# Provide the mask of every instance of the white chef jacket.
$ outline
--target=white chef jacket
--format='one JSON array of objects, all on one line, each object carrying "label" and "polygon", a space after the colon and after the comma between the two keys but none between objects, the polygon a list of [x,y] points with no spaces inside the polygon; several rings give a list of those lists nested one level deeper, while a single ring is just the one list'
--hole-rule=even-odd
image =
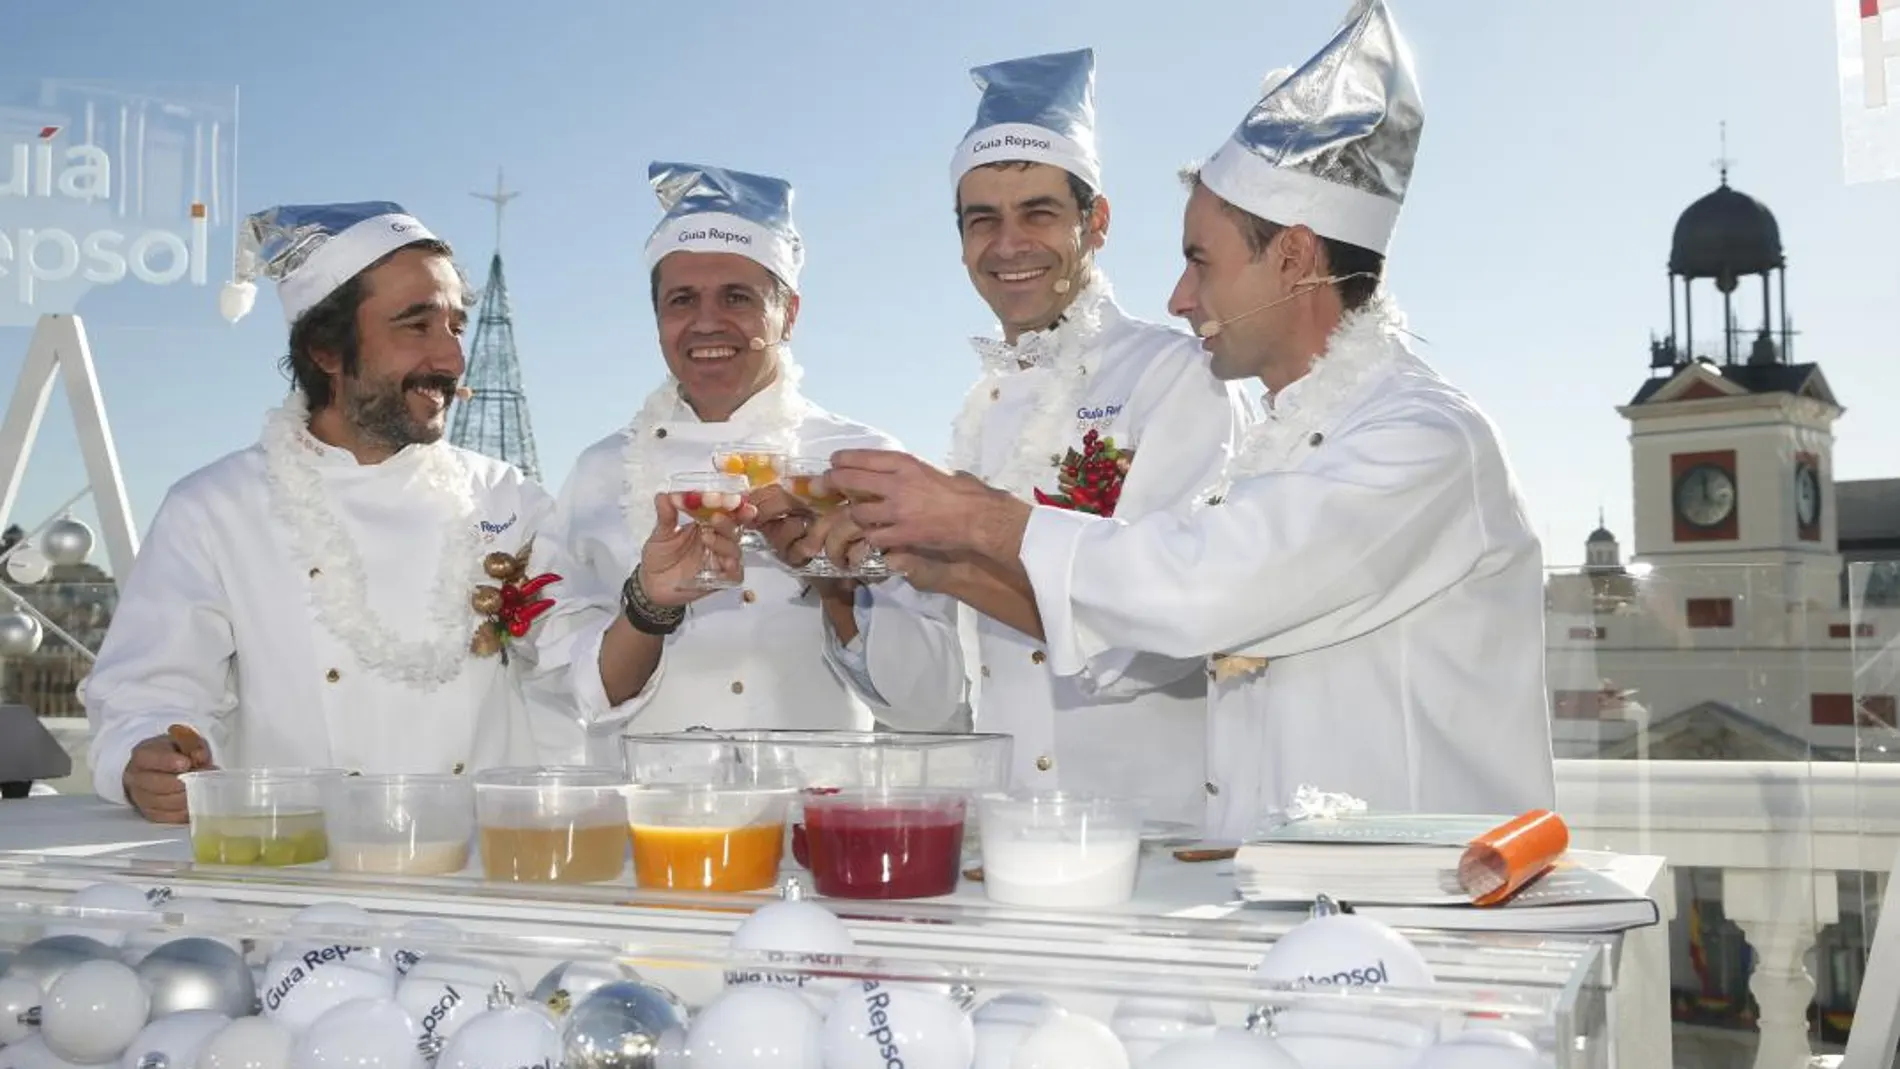
[{"label": "white chef jacket", "polygon": [[[260,444],[224,457],[178,481],[160,506],[129,576],[96,663],[79,688],[92,729],[90,760],[98,796],[124,803],[122,776],[133,747],[176,723],[189,725],[208,741],[220,768],[335,767],[370,773],[445,773],[536,761],[529,708],[520,683],[522,642],[511,645],[510,660],[469,655],[454,679],[424,684],[384,677],[362,666],[347,644],[318,620],[311,606],[312,563],[302,558],[272,502],[264,450]],[[304,438],[329,509],[361,558],[370,605],[392,631],[412,641],[431,628],[449,504],[421,488],[421,463],[432,449],[461,457],[471,483],[479,548],[465,564],[467,592],[487,582],[481,558],[491,551],[517,552],[553,504],[543,490],[510,465],[443,443],[408,447],[380,464],[362,465],[347,451]],[[471,638],[481,620],[467,603],[464,638]]]},{"label": "white chef jacket", "polygon": [[[1290,439],[1290,455],[1267,470],[1234,481],[1220,505],[1111,521],[1040,507],[1029,524],[1020,556],[1035,587],[1054,670],[1065,675],[1087,672],[1099,686],[1117,684],[1116,649],[1133,648],[1180,656],[1213,651],[1269,659],[1259,670],[1209,684],[1207,834],[1228,840],[1248,837],[1302,785],[1350,794],[1383,811],[1502,813],[1554,805],[1554,778],[1545,673],[1542,554],[1492,425],[1471,401],[1390,338],[1401,351]],[[1278,406],[1308,384],[1298,381],[1275,400]]]},{"label": "white chef jacket", "polygon": [[[1206,683],[1199,658],[1123,655],[1120,687],[1101,691],[1055,673],[1043,643],[964,607],[977,621],[974,730],[1013,735],[1013,788],[1100,794],[1145,801],[1150,819],[1198,824],[1203,815]],[[1092,429],[1135,453],[1115,515],[1130,519],[1180,507],[1215,477],[1252,416],[1241,392],[1211,376],[1198,341],[1186,333],[1130,317],[1104,295],[1082,398],[1065,421],[1070,429],[1061,448],[1081,449],[1083,434]],[[864,664],[874,691],[864,695],[882,718],[926,729],[956,720],[965,682],[954,600],[881,587],[876,599],[860,599]],[[994,401],[982,418],[980,455],[971,473],[991,481],[1010,463],[1032,411],[1037,383],[1051,371],[1037,366],[1008,372],[995,387]],[[1054,466],[1038,489],[1057,492]]]},{"label": "white chef jacket", "polygon": [[[813,580],[794,574],[766,550],[746,553],[743,587],[713,593],[689,605],[681,626],[665,638],[659,666],[642,690],[617,706],[609,703],[598,667],[603,636],[622,611],[619,593],[652,529],[630,525],[623,503],[627,487],[625,448],[631,427],[592,444],[578,459],[536,546],[547,546],[552,564],[588,595],[563,603],[550,613],[538,638],[537,688],[563,689],[576,715],[558,737],[543,735],[542,744],[591,763],[618,766],[622,735],[676,732],[700,725],[720,729],[870,729],[874,717],[827,662],[822,608]],[[679,418],[658,421],[644,430],[647,468],[659,474],[711,470],[714,448],[772,434],[762,421],[770,390],[750,399],[725,422],[702,423],[683,405]],[[799,442],[822,442],[824,454],[845,448],[894,449],[896,440],[871,427],[844,419],[809,403],[793,434]]]}]

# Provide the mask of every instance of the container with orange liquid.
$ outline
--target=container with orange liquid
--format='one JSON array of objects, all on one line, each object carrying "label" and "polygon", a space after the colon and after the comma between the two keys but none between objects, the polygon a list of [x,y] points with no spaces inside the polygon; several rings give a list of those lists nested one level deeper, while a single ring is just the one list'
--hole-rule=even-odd
[{"label": "container with orange liquid", "polygon": [[727,474],[744,476],[753,490],[777,483],[788,456],[785,451],[768,443],[743,442],[716,449],[711,456],[716,470]]},{"label": "container with orange liquid", "polygon": [[785,842],[785,820],[793,792],[787,789],[712,786],[707,784],[642,785],[628,792],[629,817],[636,881],[643,888],[732,892],[756,891],[772,887],[776,882]]}]

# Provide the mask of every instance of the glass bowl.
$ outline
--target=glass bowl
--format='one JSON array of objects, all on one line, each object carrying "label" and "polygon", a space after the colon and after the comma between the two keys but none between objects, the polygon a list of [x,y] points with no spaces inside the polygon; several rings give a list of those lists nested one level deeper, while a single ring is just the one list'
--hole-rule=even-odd
[{"label": "glass bowl", "polygon": [[324,783],[323,794],[331,868],[336,871],[420,875],[456,874],[468,866],[475,827],[475,785],[468,777],[445,774],[394,774],[354,776]]},{"label": "glass bowl", "polygon": [[627,813],[624,777],[616,770],[594,767],[518,767],[487,770],[474,777],[476,822],[484,875],[491,881],[589,883],[617,879],[625,870],[628,852]]},{"label": "glass bowl", "polygon": [[185,786],[194,861],[211,864],[283,866],[321,862],[330,855],[322,793],[324,784],[347,776],[341,769],[280,768],[276,769],[218,769],[186,772],[180,778]]}]

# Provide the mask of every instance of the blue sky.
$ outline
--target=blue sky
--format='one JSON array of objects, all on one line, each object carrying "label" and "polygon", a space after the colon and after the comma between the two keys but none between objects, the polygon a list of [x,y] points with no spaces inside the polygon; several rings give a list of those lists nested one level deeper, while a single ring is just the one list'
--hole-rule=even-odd
[{"label": "blue sky", "polygon": [[[1068,3],[980,0],[941,5],[728,3],[656,19],[654,5],[586,0],[556,4],[466,2],[397,8],[354,0],[308,5],[68,0],[8,5],[7,80],[60,76],[232,84],[241,87],[239,204],[398,199],[453,242],[478,281],[493,246],[492,209],[467,194],[492,187],[498,165],[523,195],[509,209],[504,251],[542,463],[556,486],[584,446],[625,423],[661,373],[640,251],[657,213],[644,171],[652,158],[702,161],[777,174],[793,181],[809,254],[797,351],[820,403],[888,430],[936,459],[976,363],[962,339],[991,325],[958,264],[946,166],[977,102],[967,67],[1013,56],[1088,46],[1097,50],[1100,139],[1115,219],[1104,263],[1126,308],[1159,319],[1178,269],[1179,165],[1207,156],[1243,115],[1267,69],[1301,60],[1331,33],[1345,2]],[[1832,12],[1830,0],[1627,0],[1587,6],[1469,0],[1401,0],[1394,7],[1417,55],[1428,116],[1418,173],[1392,253],[1392,289],[1427,344],[1421,354],[1474,394],[1500,425],[1552,563],[1576,562],[1601,505],[1628,545],[1630,476],[1625,423],[1615,412],[1648,376],[1647,339],[1667,328],[1666,258],[1675,216],[1717,183],[1718,125],[1726,119],[1732,183],[1775,209],[1787,250],[1798,359],[1819,362],[1848,411],[1837,428],[1836,473],[1843,478],[1900,475],[1900,348],[1890,318],[1899,287],[1900,183],[1844,185]],[[92,337],[133,506],[142,527],[173,480],[256,437],[263,411],[281,397],[284,329],[273,294],[235,328],[214,315],[229,257],[217,254],[208,288],[167,291],[182,308],[163,330],[95,329]],[[47,418],[14,519],[34,524],[84,481],[61,394]],[[10,391],[28,340],[24,328],[0,328],[0,390]]]}]

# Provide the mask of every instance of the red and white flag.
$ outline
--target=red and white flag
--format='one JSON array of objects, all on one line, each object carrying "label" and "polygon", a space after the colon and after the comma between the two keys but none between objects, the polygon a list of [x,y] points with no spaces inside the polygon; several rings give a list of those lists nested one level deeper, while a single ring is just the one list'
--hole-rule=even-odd
[{"label": "red and white flag", "polygon": [[1837,16],[1845,172],[1848,183],[1900,178],[1900,0],[1834,0]]}]

